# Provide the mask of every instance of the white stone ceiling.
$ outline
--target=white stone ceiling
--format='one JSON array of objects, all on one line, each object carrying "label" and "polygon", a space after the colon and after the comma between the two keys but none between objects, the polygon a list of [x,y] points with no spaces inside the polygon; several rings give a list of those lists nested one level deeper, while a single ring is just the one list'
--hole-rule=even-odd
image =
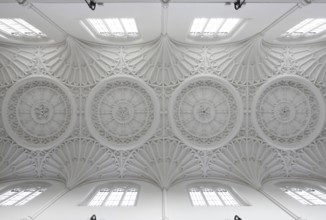
[{"label": "white stone ceiling", "polygon": [[[310,178],[326,181],[326,138],[325,115],[326,85],[326,45],[322,40],[311,44],[284,45],[267,43],[264,34],[254,36],[245,41],[222,44],[187,44],[176,41],[167,33],[152,41],[140,44],[122,45],[107,45],[84,41],[68,35],[61,43],[42,45],[29,45],[0,43],[0,102],[1,108],[0,131],[0,180],[5,181],[17,179],[53,179],[65,182],[69,188],[88,181],[126,179],[142,179],[166,188],[177,182],[190,179],[219,179],[243,182],[258,188],[267,181],[276,178]],[[164,5],[160,10],[165,11],[169,6]]]}]

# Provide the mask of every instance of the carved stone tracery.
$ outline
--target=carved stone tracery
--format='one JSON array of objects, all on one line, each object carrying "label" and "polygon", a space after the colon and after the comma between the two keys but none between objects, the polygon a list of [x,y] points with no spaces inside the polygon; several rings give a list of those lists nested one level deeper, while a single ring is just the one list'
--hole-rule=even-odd
[{"label": "carved stone tracery", "polygon": [[4,125],[9,135],[22,146],[33,149],[44,149],[49,148],[63,141],[68,136],[71,131],[75,121],[75,107],[73,99],[68,89],[54,80],[48,77],[38,76],[33,76],[21,80],[9,89],[4,100],[2,112],[2,118],[4,122]]},{"label": "carved stone tracery", "polygon": [[113,77],[106,80],[96,86],[91,92],[87,100],[86,109],[87,123],[90,129],[90,132],[103,144],[113,148],[120,149],[133,148],[143,143],[154,133],[158,123],[158,102],[153,91],[147,86],[135,78],[124,76],[119,77]]},{"label": "carved stone tracery", "polygon": [[270,81],[260,88],[255,97],[252,108],[253,110],[252,119],[255,126],[261,136],[272,145],[282,148],[289,149],[304,147],[310,143],[317,137],[323,126],[325,118],[325,105],[322,97],[320,93],[314,85],[308,81],[300,77],[294,76],[283,76]]},{"label": "carved stone tracery", "polygon": [[242,117],[242,107],[241,100],[239,96],[232,86],[220,78],[206,75],[207,76],[194,77],[184,82],[174,93],[170,105],[170,121],[174,130],[179,138],[189,145],[199,149],[206,148],[215,148],[223,145],[233,138],[241,125]]},{"label": "carved stone tracery", "polygon": [[[315,84],[325,97],[325,60],[326,48],[323,44],[294,46],[269,45],[260,37],[253,38],[245,42],[225,45],[186,45],[175,42],[167,37],[163,37],[156,41],[141,45],[120,46],[90,45],[70,37],[61,44],[48,46],[26,47],[0,45],[0,105],[7,109],[0,122],[0,136],[9,138],[7,133],[15,140],[10,140],[10,151],[4,150],[0,158],[1,172],[0,178],[12,177],[11,170],[20,170],[12,173],[17,177],[32,177],[28,157],[42,161],[33,165],[38,173],[45,177],[56,178],[57,173],[71,185],[77,185],[82,181],[103,178],[102,169],[113,178],[136,177],[154,180],[158,185],[167,185],[188,178],[199,178],[203,177],[239,179],[251,184],[258,185],[272,177],[295,176],[323,178],[325,171],[325,141],[318,140],[325,137],[325,129],[316,137],[323,120],[324,104],[316,95],[316,88],[303,82],[304,78]],[[61,150],[52,150],[50,158],[46,158],[47,153],[46,149],[62,141],[71,130],[66,122],[74,120],[74,103],[79,103],[77,115],[80,119],[70,134],[74,138],[79,137],[72,142],[63,143]],[[60,80],[60,84],[47,79],[41,84],[38,79],[35,85],[29,81],[30,86],[18,91],[20,80],[30,75],[48,75]],[[118,85],[105,80],[113,75],[132,75],[144,81],[140,83],[134,77],[124,80]],[[159,139],[146,142],[156,130],[158,109],[156,100],[156,96],[160,98],[162,121],[155,135]],[[303,78],[270,83],[269,78],[282,74],[299,75]],[[242,116],[235,122],[233,118],[238,117],[237,113],[242,111],[236,93],[240,93],[244,107],[243,125],[238,124]],[[50,99],[37,98],[29,107],[24,105],[23,101],[29,101],[36,94],[44,94]],[[203,73],[223,77],[227,81],[204,80]],[[193,94],[197,95],[203,92],[208,96],[186,104]],[[69,86],[76,99],[64,98],[70,92],[60,86],[63,83]],[[90,172],[73,172],[82,165],[92,167]],[[71,109],[72,115],[65,120],[58,109],[60,105],[67,114]],[[92,166],[103,157],[111,157],[105,166],[100,164]],[[95,140],[85,140],[91,137],[90,133],[104,145],[100,147],[89,147],[97,144]],[[48,126],[53,120],[61,118],[62,128],[58,125]],[[140,109],[130,98],[133,94],[144,108]],[[15,137],[5,125],[14,125],[15,132],[20,128]],[[280,152],[279,157],[285,162],[281,164],[274,156],[274,150]],[[183,82],[194,75],[199,75],[197,81]],[[51,100],[51,96],[57,97],[62,103],[58,105]],[[264,167],[261,157],[274,166]],[[169,98],[174,101],[173,108],[167,109]],[[140,121],[136,130],[131,126],[136,120]],[[233,139],[238,127],[241,127],[237,139]],[[94,153],[91,160],[85,159],[94,149]],[[88,95],[94,103],[84,103]],[[269,126],[268,117],[273,119],[274,126]],[[104,87],[91,89],[99,82]],[[176,135],[182,140],[167,140]],[[254,152],[263,152],[264,156],[255,156]],[[228,86],[230,82],[235,86],[238,92]],[[25,106],[23,111],[17,111],[17,106]],[[22,96],[12,97],[14,90]],[[152,86],[155,90],[155,95],[146,85]],[[23,146],[13,147],[15,141]],[[38,151],[30,153],[25,147]],[[171,118],[170,123],[165,119],[168,114]],[[109,150],[107,146],[115,148],[120,151]],[[132,151],[125,149],[141,146]],[[256,104],[251,105],[256,94]],[[266,108],[267,102],[271,102],[272,106]],[[268,144],[260,140],[259,136],[266,140]],[[210,149],[226,145],[214,151]],[[180,160],[187,160],[184,164],[180,165]],[[178,92],[171,96],[179,85]],[[193,126],[186,125],[189,119]],[[303,141],[315,139],[313,143]],[[126,159],[119,155],[127,154]],[[285,90],[288,96],[282,96]],[[219,99],[212,99],[215,94]],[[110,84],[106,88],[104,82]],[[275,149],[275,145],[283,150]],[[124,93],[125,97],[117,96]],[[50,133],[55,136],[45,136]],[[163,172],[169,170],[169,175]],[[154,110],[155,114],[148,114]],[[287,131],[283,130],[288,125]],[[277,170],[272,169],[277,165]],[[2,142],[2,146],[8,146]]]}]

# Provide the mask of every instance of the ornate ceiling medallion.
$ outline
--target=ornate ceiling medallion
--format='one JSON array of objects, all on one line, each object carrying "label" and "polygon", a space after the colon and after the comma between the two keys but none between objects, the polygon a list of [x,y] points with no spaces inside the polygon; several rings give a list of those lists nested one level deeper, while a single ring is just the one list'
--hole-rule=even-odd
[{"label": "ornate ceiling medallion", "polygon": [[159,122],[159,102],[153,90],[143,82],[130,76],[115,76],[103,81],[93,88],[87,100],[86,109],[86,121],[92,135],[102,143],[102,144],[118,150],[125,149],[130,149],[139,146],[148,140],[153,134],[155,132]]},{"label": "ornate ceiling medallion", "polygon": [[319,134],[324,124],[325,116],[325,104],[319,91],[310,81],[298,76],[293,75],[289,76],[280,76],[271,80],[259,88],[256,95],[253,100],[252,109],[252,121],[260,136],[266,140],[270,144],[282,149],[296,149],[301,148],[311,143]]},{"label": "ornate ceiling medallion", "polygon": [[187,80],[176,89],[171,99],[170,106],[170,117],[169,117],[172,128],[176,134],[182,141],[188,145],[201,150],[204,149],[211,149],[223,146],[235,136],[241,126],[243,115],[242,102],[240,96],[232,85],[225,80],[216,76],[200,75],[191,78]]},{"label": "ornate ceiling medallion", "polygon": [[58,81],[46,76],[32,76],[23,79],[15,84],[7,91],[2,109],[2,117],[4,122],[4,126],[9,135],[21,146],[34,150],[41,150],[50,148],[61,143],[71,132],[75,124],[76,114],[76,108],[74,99],[68,88],[63,85]]}]

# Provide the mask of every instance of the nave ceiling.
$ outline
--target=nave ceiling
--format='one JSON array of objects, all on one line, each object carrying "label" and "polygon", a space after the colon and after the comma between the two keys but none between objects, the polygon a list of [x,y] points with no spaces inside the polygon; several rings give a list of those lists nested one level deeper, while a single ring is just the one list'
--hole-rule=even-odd
[{"label": "nave ceiling", "polygon": [[[256,6],[263,10],[252,15],[253,25],[237,37],[219,42],[191,42],[181,37],[186,34],[181,23],[186,24],[196,3],[202,15],[212,3],[218,8],[226,6],[218,1],[199,3],[175,1],[165,4],[158,2],[142,3],[130,1],[119,4],[106,1],[93,12],[83,3],[38,0],[29,2],[24,7],[15,3],[0,3],[0,10],[12,8],[3,15],[16,16],[20,14],[51,30],[53,42],[38,44],[32,42],[20,43],[3,40],[0,46],[0,103],[1,107],[0,136],[0,181],[8,181],[18,179],[54,179],[65,182],[69,189],[85,182],[101,180],[142,179],[166,188],[180,181],[192,179],[221,179],[242,182],[258,188],[270,179],[305,178],[326,181],[326,137],[325,114],[326,88],[326,45],[324,41],[287,43],[276,42],[273,36],[277,30],[283,30],[285,25],[305,16],[315,10],[317,15],[325,5],[321,0],[309,4],[304,1],[289,1],[285,4],[249,2],[238,11],[223,11],[227,16],[239,14],[247,17]],[[94,13],[104,17],[104,9],[112,10],[120,7],[115,16],[131,13],[131,6],[135,6],[134,12],[139,21],[151,16],[153,24],[145,21],[141,40],[133,43],[122,42],[106,43],[92,39],[73,23],[75,18]],[[281,10],[270,10],[272,15],[265,19],[259,19],[268,9],[267,5]],[[71,10],[78,7],[77,13],[63,13],[61,18],[56,11]],[[189,8],[184,17],[176,19],[182,7]],[[156,9],[140,16],[142,7]],[[128,10],[124,12],[121,7],[125,5]]]}]

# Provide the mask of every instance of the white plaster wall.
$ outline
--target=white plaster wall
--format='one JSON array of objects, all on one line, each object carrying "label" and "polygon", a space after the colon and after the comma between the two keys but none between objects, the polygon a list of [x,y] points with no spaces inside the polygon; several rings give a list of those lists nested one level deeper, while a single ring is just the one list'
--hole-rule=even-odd
[{"label": "white plaster wall", "polygon": [[[51,184],[47,191],[24,206],[12,207],[0,207],[0,213],[1,219],[16,220],[28,219],[43,220],[53,220],[57,219],[68,220],[89,220],[92,215],[96,214],[98,220],[162,220],[162,194],[161,189],[156,186],[146,182],[136,181],[126,181],[133,182],[140,186],[140,192],[136,207],[89,207],[80,205],[88,196],[94,188],[111,181],[91,183],[79,186],[71,190],[66,191],[64,184],[56,181],[41,181]],[[211,183],[220,183],[230,187],[239,194],[241,199],[249,205],[238,207],[193,207],[189,199],[187,187],[191,184],[199,181],[189,181],[176,184],[168,190],[166,215],[169,220],[233,220],[234,215],[238,215],[244,220],[291,220],[295,219],[292,217],[257,190],[249,186],[231,182],[221,181],[207,181]],[[303,220],[325,220],[325,206],[304,206],[282,192],[277,185],[280,181],[275,180],[267,183],[263,186],[262,190],[269,195],[296,216]],[[304,180],[298,180],[302,183],[319,186],[326,190],[326,183]],[[15,185],[21,182],[36,182],[34,181],[18,181],[12,182],[0,183],[0,191],[9,186]],[[292,182],[297,180],[286,180]],[[58,199],[58,195],[63,195],[59,198]]]},{"label": "white plaster wall", "polygon": [[6,207],[0,206],[0,219],[13,220],[19,220],[31,216],[36,213],[40,211],[47,203],[51,201],[51,199],[55,197],[65,188],[64,184],[59,182],[53,181],[14,181],[16,182],[12,182],[0,183],[0,190],[1,192],[8,187],[13,186],[20,183],[37,182],[42,182],[51,184],[51,186],[43,193],[34,199],[30,202],[22,206],[12,206]]},{"label": "white plaster wall", "polygon": [[235,183],[220,181],[216,183],[221,183],[230,187],[238,193],[245,202],[249,204],[248,206],[234,207],[193,207],[189,198],[187,190],[188,185],[196,182],[182,182],[170,188],[168,192],[168,214],[169,220],[233,220],[236,214],[244,220],[289,220],[293,219],[258,191],[247,186]]},{"label": "white plaster wall", "polygon": [[35,219],[40,220],[53,220],[57,219],[66,220],[89,220],[94,213],[97,217],[97,220],[130,220],[134,219],[149,220],[157,220],[162,219],[162,212],[161,208],[162,204],[161,197],[161,190],[156,186],[145,182],[133,181],[126,181],[129,182],[134,182],[140,186],[140,192],[138,198],[136,207],[88,207],[80,204],[84,201],[92,190],[98,186],[106,183],[110,183],[110,180],[105,182],[100,182],[83,185],[76,188],[68,192],[55,203]]},{"label": "white plaster wall", "polygon": [[278,183],[289,182],[307,183],[310,186],[318,186],[326,190],[326,183],[311,180],[295,179],[289,179],[285,181],[283,180],[279,180],[271,181],[265,184],[264,185],[263,190],[270,195],[288,209],[296,215],[301,219],[306,220],[325,220],[326,218],[326,207],[324,206],[311,206],[303,205],[284,193],[279,189]]}]

